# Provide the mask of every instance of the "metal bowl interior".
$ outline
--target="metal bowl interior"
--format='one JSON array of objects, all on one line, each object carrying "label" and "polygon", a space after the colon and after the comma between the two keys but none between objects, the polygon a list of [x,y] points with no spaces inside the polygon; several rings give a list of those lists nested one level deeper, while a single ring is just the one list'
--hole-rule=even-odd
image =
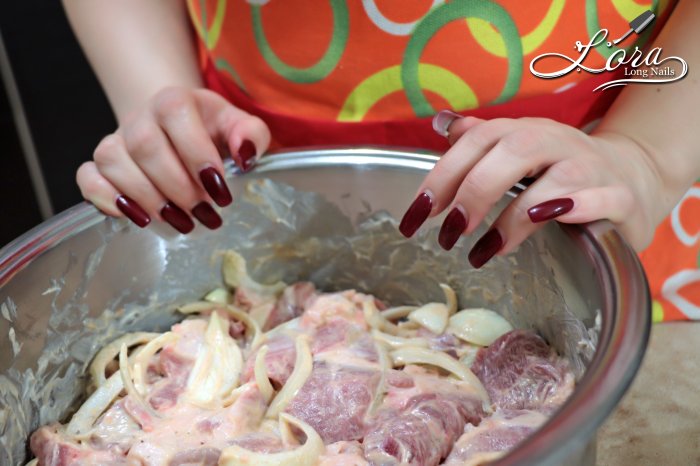
[{"label": "metal bowl interior", "polygon": [[[415,189],[437,158],[429,154],[370,148],[344,148],[281,153],[264,159],[252,174],[231,173],[230,184],[237,201],[223,212],[225,227],[211,233],[199,227],[189,236],[176,235],[162,224],[142,230],[123,220],[108,219],[87,204],[77,206],[35,228],[0,251],[0,353],[6,355],[0,363],[0,464],[23,464],[28,434],[39,425],[65,418],[83,391],[83,372],[99,346],[125,331],[166,328],[179,318],[173,311],[176,305],[198,298],[220,282],[216,251],[234,248],[248,258],[255,276],[262,280],[312,280],[322,289],[358,288],[395,304],[440,299],[439,282],[448,282],[457,289],[461,305],[495,308],[519,327],[534,328],[571,361],[579,377],[574,394],[541,430],[495,464],[499,466],[585,464],[595,432],[626,391],[641,363],[650,330],[650,300],[643,272],[635,254],[607,221],[581,226],[548,225],[510,256],[498,257],[481,270],[470,269],[465,254],[485,228],[461,240],[451,253],[437,248],[436,235],[442,216],[430,220],[416,237],[407,241],[397,233],[394,218],[399,218],[415,194]],[[502,199],[496,210],[503,208],[518,191],[517,187]]]}]

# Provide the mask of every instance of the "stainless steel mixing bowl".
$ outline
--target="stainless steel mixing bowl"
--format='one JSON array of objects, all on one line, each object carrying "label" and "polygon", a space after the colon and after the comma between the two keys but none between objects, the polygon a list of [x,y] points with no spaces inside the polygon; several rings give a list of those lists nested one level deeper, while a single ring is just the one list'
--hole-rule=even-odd
[{"label": "stainless steel mixing bowl", "polygon": [[[250,175],[231,174],[230,182],[237,202],[224,210],[225,226],[214,233],[199,227],[190,236],[175,235],[167,226],[156,225],[142,231],[125,221],[106,218],[87,204],[79,205],[42,224],[0,251],[0,464],[24,464],[28,436],[39,424],[65,419],[82,394],[85,368],[98,347],[121,332],[139,329],[164,329],[179,318],[172,312],[174,305],[198,298],[220,282],[216,251],[233,247],[247,257],[258,279],[313,280],[321,289],[355,288],[374,293],[393,304],[440,298],[439,282],[448,282],[457,289],[461,305],[492,307],[520,327],[534,328],[570,360],[579,377],[575,393],[538,433],[496,463],[500,466],[595,464],[595,431],[615,407],[637,372],[647,343],[650,326],[650,301],[643,271],[635,255],[607,221],[579,227],[566,227],[552,222],[509,257],[498,257],[481,270],[472,270],[465,255],[482,230],[460,242],[450,253],[435,246],[440,217],[427,223],[417,237],[407,241],[397,233],[395,221],[409,205],[420,182],[437,158],[433,156],[401,151],[359,148],[303,151],[269,156]],[[499,203],[501,209],[519,189],[515,188]]]}]

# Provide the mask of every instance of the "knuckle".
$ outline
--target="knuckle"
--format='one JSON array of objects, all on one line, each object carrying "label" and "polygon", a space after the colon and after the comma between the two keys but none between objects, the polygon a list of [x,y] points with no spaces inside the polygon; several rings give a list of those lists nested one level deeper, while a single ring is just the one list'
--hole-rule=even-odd
[{"label": "knuckle", "polygon": [[548,168],[546,174],[557,184],[561,186],[582,187],[591,184],[592,180],[596,179],[596,175],[587,162],[579,158],[572,158],[556,163]]},{"label": "knuckle", "polygon": [[491,201],[489,193],[489,184],[486,178],[479,175],[479,173],[473,172],[466,176],[460,190],[466,199],[477,199],[483,202],[484,201],[489,202]]},{"label": "knuckle", "polygon": [[[117,159],[119,151],[122,150],[124,142],[120,136],[115,133],[108,135],[102,139],[95,149],[93,154],[93,158],[96,164],[101,165],[109,165],[114,163]],[[82,168],[86,164],[83,164]]]},{"label": "knuckle", "polygon": [[469,141],[475,145],[480,147],[492,144],[494,140],[496,140],[501,133],[505,122],[503,119],[494,119],[483,123],[476,126],[467,132],[465,135]]},{"label": "knuckle", "polygon": [[160,130],[158,126],[149,120],[143,118],[135,121],[126,128],[124,140],[127,151],[134,157],[145,154],[155,152],[160,139]]},{"label": "knuckle", "polygon": [[506,153],[517,156],[537,152],[542,146],[542,134],[535,130],[521,129],[517,129],[503,137],[498,144]]},{"label": "knuckle", "polygon": [[192,97],[188,90],[178,87],[167,87],[160,91],[154,96],[153,105],[154,111],[157,117],[162,119],[187,112],[190,107]]},{"label": "knuckle", "polygon": [[76,173],[76,181],[84,198],[88,199],[103,191],[104,191],[106,182],[95,170],[91,162],[84,162],[78,169]]}]

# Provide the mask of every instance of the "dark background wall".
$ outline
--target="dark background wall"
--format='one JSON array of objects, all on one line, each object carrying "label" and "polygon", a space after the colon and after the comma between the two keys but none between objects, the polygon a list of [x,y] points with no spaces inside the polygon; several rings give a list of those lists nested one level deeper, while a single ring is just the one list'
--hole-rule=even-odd
[{"label": "dark background wall", "polygon": [[[92,151],[101,138],[114,130],[116,124],[106,99],[70,29],[60,1],[24,0],[0,3],[0,34],[10,65],[3,67],[0,85],[0,226],[0,247],[42,221],[42,204],[44,214],[54,214],[60,212],[82,200],[74,180],[75,171],[82,162],[91,158]],[[41,168],[41,176],[31,176],[28,160],[32,160],[34,151]],[[20,137],[23,121],[28,124],[31,139]],[[37,194],[43,190],[48,194],[49,206]]]}]

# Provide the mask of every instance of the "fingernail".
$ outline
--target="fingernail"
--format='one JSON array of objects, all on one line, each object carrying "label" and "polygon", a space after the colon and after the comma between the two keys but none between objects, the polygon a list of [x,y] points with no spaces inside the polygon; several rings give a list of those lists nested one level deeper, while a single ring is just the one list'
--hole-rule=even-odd
[{"label": "fingernail", "polygon": [[256,159],[256,148],[254,144],[249,140],[244,140],[239,148],[238,153],[239,163],[239,167],[245,172],[249,171],[255,163]]},{"label": "fingernail", "polygon": [[194,229],[194,223],[187,213],[172,202],[168,202],[160,211],[161,216],[174,228],[181,233],[186,234],[190,232]]},{"label": "fingernail", "polygon": [[454,207],[446,217],[441,227],[438,237],[438,241],[442,248],[448,251],[452,249],[466,228],[468,223],[465,215],[460,207]]},{"label": "fingernail", "polygon": [[455,119],[462,118],[462,116],[450,110],[442,110],[433,117],[432,124],[434,131],[440,135],[448,138],[449,132],[449,128],[452,123]]},{"label": "fingernail", "polygon": [[198,219],[202,224],[208,228],[213,230],[219,228],[223,223],[221,218],[208,202],[203,201],[196,205],[191,211],[194,217]]},{"label": "fingernail", "polygon": [[405,213],[401,221],[399,228],[400,232],[406,237],[409,238],[414,235],[417,230],[425,221],[428,217],[432,209],[432,199],[428,192],[424,192],[417,197]]},{"label": "fingernail", "polygon": [[140,205],[130,198],[124,195],[120,195],[115,201],[118,209],[134,223],[139,227],[143,228],[149,224],[151,220],[150,216],[146,212]]},{"label": "fingernail", "polygon": [[503,240],[498,230],[494,228],[492,228],[478,240],[470,252],[468,256],[469,261],[473,267],[480,268],[494,256],[503,246]]},{"label": "fingernail", "polygon": [[538,223],[551,220],[572,210],[574,206],[573,200],[569,198],[562,198],[558,199],[550,200],[539,204],[528,209],[528,215],[533,223]]},{"label": "fingernail", "polygon": [[220,174],[216,168],[212,167],[208,167],[200,171],[200,179],[204,187],[216,204],[222,207],[229,205],[233,199],[231,194],[226,184],[224,177]]}]

